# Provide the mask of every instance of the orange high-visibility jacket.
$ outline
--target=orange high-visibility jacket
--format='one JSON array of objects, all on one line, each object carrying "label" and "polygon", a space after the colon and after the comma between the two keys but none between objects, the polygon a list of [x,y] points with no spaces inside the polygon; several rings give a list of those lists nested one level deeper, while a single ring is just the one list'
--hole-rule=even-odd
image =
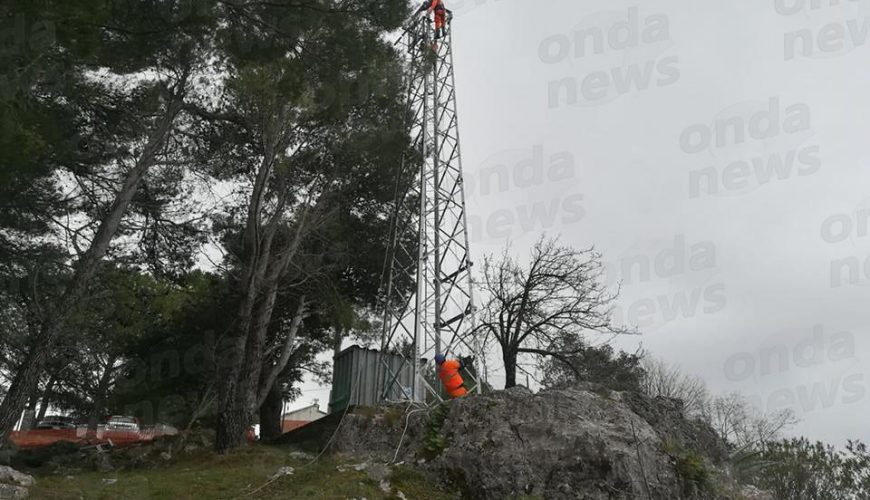
[{"label": "orange high-visibility jacket", "polygon": [[463,385],[463,380],[459,372],[461,366],[459,361],[451,359],[441,364],[438,375],[445,387],[449,396],[453,398],[464,396],[467,392]]},{"label": "orange high-visibility jacket", "polygon": [[436,12],[443,12],[445,9],[444,5],[442,1],[443,0],[432,0],[429,4],[429,9],[428,9],[431,13],[432,11]]},{"label": "orange high-visibility jacket", "polygon": [[417,12],[421,12],[427,10],[430,12],[434,12],[434,21],[436,29],[440,29],[446,24],[447,12],[448,12],[443,1],[444,0],[427,0],[420,8]]}]

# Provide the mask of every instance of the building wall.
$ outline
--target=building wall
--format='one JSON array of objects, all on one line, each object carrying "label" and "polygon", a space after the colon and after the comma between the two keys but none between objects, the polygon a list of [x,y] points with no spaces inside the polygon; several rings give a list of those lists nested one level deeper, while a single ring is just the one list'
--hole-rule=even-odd
[{"label": "building wall", "polygon": [[320,411],[317,406],[312,405],[308,407],[286,413],[283,417],[286,420],[311,421],[316,420],[326,415],[326,414]]}]

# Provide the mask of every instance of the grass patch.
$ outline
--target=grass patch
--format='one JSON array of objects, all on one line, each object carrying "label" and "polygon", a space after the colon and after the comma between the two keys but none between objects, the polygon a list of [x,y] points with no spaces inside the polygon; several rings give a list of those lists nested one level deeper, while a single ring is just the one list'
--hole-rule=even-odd
[{"label": "grass patch", "polygon": [[393,468],[393,473],[390,480],[395,490],[402,491],[408,499],[414,499],[435,498],[449,500],[462,498],[458,494],[436,489],[432,485],[421,472],[416,469],[403,465]]},{"label": "grass patch", "polygon": [[[352,469],[340,472],[336,469],[340,465],[359,461],[325,456],[313,464],[289,458],[289,449],[259,445],[252,445],[223,456],[207,452],[181,459],[173,464],[153,469],[103,473],[85,472],[68,478],[58,475],[42,475],[36,471],[37,484],[31,490],[31,499],[167,499],[191,498],[204,499],[232,499],[256,492],[244,498],[270,499],[320,498],[329,499],[364,498],[373,499],[396,498],[380,490],[379,486],[364,473]],[[450,498],[427,482],[423,475],[409,468],[396,468],[392,484],[410,498],[424,498],[433,495]],[[283,466],[294,467],[295,473],[269,483],[271,477]],[[106,484],[105,479],[116,480],[113,484]]]}]

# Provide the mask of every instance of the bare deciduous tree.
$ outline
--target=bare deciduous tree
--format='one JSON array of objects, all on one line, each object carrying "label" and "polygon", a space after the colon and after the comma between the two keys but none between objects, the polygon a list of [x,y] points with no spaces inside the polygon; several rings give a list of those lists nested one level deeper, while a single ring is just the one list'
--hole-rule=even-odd
[{"label": "bare deciduous tree", "polygon": [[660,360],[645,358],[642,364],[644,375],[641,381],[641,391],[651,397],[667,397],[681,400],[686,417],[700,419],[708,423],[718,435],[728,443],[736,453],[761,450],[766,443],[780,438],[781,432],[797,422],[794,412],[788,409],[770,413],[763,413],[753,407],[745,397],[736,393],[719,396],[711,396],[705,384],[700,378],[683,373],[677,367],[668,365]]},{"label": "bare deciduous tree", "polygon": [[707,403],[710,397],[704,381],[697,377],[684,374],[677,367],[668,365],[661,360],[645,358],[642,364],[644,375],[641,382],[641,391],[652,397],[664,397],[682,400],[685,414],[691,417],[701,417],[705,412]]},{"label": "bare deciduous tree", "polygon": [[706,405],[703,417],[721,437],[725,439],[737,452],[752,451],[763,449],[766,443],[780,438],[783,430],[797,423],[797,418],[792,410],[786,409],[770,413],[763,413],[751,406],[745,397],[735,392],[727,395],[711,398]]},{"label": "bare deciduous tree", "polygon": [[542,238],[533,247],[528,267],[522,265],[510,255],[509,246],[497,261],[489,256],[485,261],[481,288],[488,297],[481,310],[478,328],[488,340],[493,339],[500,345],[506,372],[506,387],[516,386],[517,357],[522,353],[558,359],[573,367],[571,353],[558,348],[565,336],[582,336],[585,332],[616,335],[633,332],[615,325],[611,318],[612,305],[618,293],[609,292],[603,283],[603,268],[600,256],[594,249],[579,250],[559,245],[557,239]]}]

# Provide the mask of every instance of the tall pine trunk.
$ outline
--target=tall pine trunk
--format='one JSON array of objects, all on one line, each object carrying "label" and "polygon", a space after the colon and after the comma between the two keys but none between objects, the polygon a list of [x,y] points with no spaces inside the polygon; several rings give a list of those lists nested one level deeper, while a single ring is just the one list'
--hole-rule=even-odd
[{"label": "tall pine trunk", "polygon": [[277,438],[282,434],[282,426],[283,396],[280,389],[279,384],[274,384],[268,392],[265,400],[259,409],[260,425],[260,435],[262,440],[267,441]]},{"label": "tall pine trunk", "polygon": [[[336,373],[335,369],[340,352],[341,354],[341,349],[343,342],[343,331],[341,327],[335,327],[334,331],[333,344],[332,369],[332,374],[330,395],[328,411],[332,413],[332,403],[335,399],[336,381]],[[378,376],[380,380],[381,375]]]},{"label": "tall pine trunk", "polygon": [[[268,263],[273,235],[262,236],[262,209],[269,180],[273,167],[275,147],[268,145],[258,169],[248,208],[243,239],[244,250],[247,255],[239,285],[242,292],[238,305],[235,323],[228,336],[222,339],[217,351],[218,359],[217,369],[218,379],[218,417],[215,444],[216,452],[223,453],[244,444],[246,431],[251,417],[247,391],[248,381],[245,376],[244,369],[253,313],[258,297],[258,292]],[[269,228],[272,233],[275,228]]]},{"label": "tall pine trunk", "polygon": [[254,413],[257,409],[257,400],[262,362],[262,354],[265,343],[265,336],[268,320],[263,324],[264,318],[270,318],[275,298],[266,297],[254,307],[250,315],[244,323],[249,326],[246,335],[231,337],[229,347],[222,357],[225,357],[225,377],[221,384],[221,403],[215,447],[218,452],[225,453],[231,449],[245,444],[245,435],[252,422]]},{"label": "tall pine trunk", "polygon": [[97,391],[94,396],[93,405],[89,414],[87,432],[90,435],[96,434],[98,428],[99,420],[103,412],[106,398],[111,381],[115,362],[115,358],[110,358],[98,383]]},{"label": "tall pine trunk", "polygon": [[57,379],[56,375],[52,375],[48,381],[46,385],[45,389],[42,395],[40,408],[37,416],[36,421],[38,422],[44,419],[51,401],[53,393],[54,387],[56,385]]},{"label": "tall pine trunk", "polygon": [[36,410],[39,398],[38,382],[33,388],[25,411],[22,419],[21,430],[29,430],[34,428],[37,423],[36,416]]},{"label": "tall pine trunk", "polygon": [[229,336],[222,339],[217,351],[219,380],[218,401],[218,416],[215,445],[216,451],[224,453],[233,448],[243,445],[245,441],[244,435],[248,426],[245,405],[237,398],[238,393],[239,375],[243,361],[245,337]]},{"label": "tall pine trunk", "polygon": [[344,338],[344,332],[341,326],[334,327],[333,348],[333,357],[332,355],[333,367],[332,381],[333,387],[335,384],[335,373],[334,368],[337,360],[341,352]]},{"label": "tall pine trunk", "polygon": [[[293,233],[288,234],[289,243],[277,250],[273,248],[278,231],[282,228],[280,210],[284,201],[279,201],[279,209],[266,224],[262,235],[260,229],[246,230],[246,246],[252,253],[245,265],[242,283],[243,293],[233,334],[228,339],[220,371],[219,414],[215,450],[222,454],[245,443],[245,434],[274,380],[274,373],[266,377],[265,387],[261,387],[264,351],[267,333],[277,298],[278,286],[300,246],[303,232],[307,225],[305,213],[301,216]],[[248,227],[261,225],[258,211],[249,211]],[[257,182],[251,203],[262,203],[262,196],[257,193],[257,189],[265,189],[265,184],[260,186],[260,174]],[[271,171],[272,163],[264,161],[260,168]],[[280,373],[284,366],[272,367]],[[303,297],[300,314],[305,306]]]}]

